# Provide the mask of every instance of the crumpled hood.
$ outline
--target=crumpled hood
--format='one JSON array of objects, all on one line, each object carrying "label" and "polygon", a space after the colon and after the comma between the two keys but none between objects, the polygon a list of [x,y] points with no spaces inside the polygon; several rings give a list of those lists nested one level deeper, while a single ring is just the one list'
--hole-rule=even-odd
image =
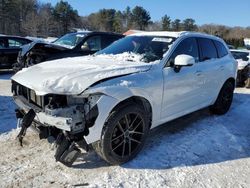
[{"label": "crumpled hood", "polygon": [[123,59],[115,58],[111,56],[100,55],[98,56],[91,56],[68,58],[49,61],[24,69],[13,76],[11,79],[35,91],[37,95],[43,95],[51,93],[56,94],[71,94],[76,95],[81,93],[93,84],[101,80],[108,78],[139,72],[145,71],[150,69],[151,65],[146,63],[138,62],[127,61]]}]

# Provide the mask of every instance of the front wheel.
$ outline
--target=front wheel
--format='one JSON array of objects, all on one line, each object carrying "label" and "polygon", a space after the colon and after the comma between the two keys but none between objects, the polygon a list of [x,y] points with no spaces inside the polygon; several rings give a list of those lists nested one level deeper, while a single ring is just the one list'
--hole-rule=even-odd
[{"label": "front wheel", "polygon": [[234,86],[232,82],[227,81],[223,86],[215,102],[211,107],[210,105],[210,112],[214,114],[221,115],[225,114],[230,108],[233,98]]},{"label": "front wheel", "polygon": [[149,118],[148,116],[142,107],[136,104],[129,104],[131,105],[124,106],[113,111],[107,120],[104,126],[101,138],[102,139],[93,145],[94,148],[101,157],[109,163],[115,165],[121,164],[126,162],[130,160],[136,156],[142,148],[149,131]]}]

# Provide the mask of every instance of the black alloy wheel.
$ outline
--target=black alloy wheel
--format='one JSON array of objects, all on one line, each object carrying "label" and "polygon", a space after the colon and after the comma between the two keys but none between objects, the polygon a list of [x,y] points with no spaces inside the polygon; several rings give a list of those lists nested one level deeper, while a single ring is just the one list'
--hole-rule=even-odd
[{"label": "black alloy wheel", "polygon": [[150,119],[148,115],[145,111],[144,108],[134,103],[130,104],[123,106],[119,107],[112,111],[105,124],[102,133],[101,140],[93,144],[93,147],[100,156],[109,163],[115,165],[124,163],[130,160],[136,156],[142,148],[144,144],[149,131],[149,127]]},{"label": "black alloy wheel", "polygon": [[135,152],[138,147],[142,142],[144,132],[145,128],[145,124],[140,114],[136,113],[128,113],[130,114],[125,114],[117,123],[114,129],[112,136],[111,144],[112,152],[117,156],[122,158],[126,156],[130,156],[133,152]]}]

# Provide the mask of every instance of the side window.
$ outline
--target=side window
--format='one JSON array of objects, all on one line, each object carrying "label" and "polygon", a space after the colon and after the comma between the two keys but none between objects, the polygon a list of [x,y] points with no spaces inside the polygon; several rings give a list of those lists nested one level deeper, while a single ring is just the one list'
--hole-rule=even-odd
[{"label": "side window", "polygon": [[212,40],[205,38],[198,38],[198,43],[200,47],[201,52],[200,53],[201,59],[199,60],[203,61],[215,58],[217,58],[217,53],[214,43],[213,44]]},{"label": "side window", "polygon": [[217,49],[218,54],[219,58],[226,56],[228,53],[227,49],[225,47],[221,42],[214,40],[214,43]]},{"label": "side window", "polygon": [[83,45],[84,48],[86,48],[91,51],[97,51],[101,50],[101,37],[99,36],[93,36],[89,38],[88,38]]},{"label": "side window", "polygon": [[8,39],[8,44],[9,48],[12,48],[19,47],[23,45],[20,41],[12,39]]},{"label": "side window", "polygon": [[120,38],[118,38],[114,36],[103,35],[102,38],[102,49],[105,48],[111,44],[115,41],[119,39]]},{"label": "side window", "polygon": [[189,55],[195,58],[195,61],[198,62],[199,60],[199,56],[197,43],[195,38],[187,38],[180,42],[179,44],[170,57],[169,60],[167,64],[167,66],[172,66],[176,57],[176,56],[184,54],[187,55]]}]

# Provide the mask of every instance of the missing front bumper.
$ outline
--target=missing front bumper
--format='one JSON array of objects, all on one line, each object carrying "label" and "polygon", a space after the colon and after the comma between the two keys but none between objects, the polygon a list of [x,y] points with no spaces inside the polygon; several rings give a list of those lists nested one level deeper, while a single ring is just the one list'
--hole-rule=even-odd
[{"label": "missing front bumper", "polygon": [[[47,138],[50,136],[52,136],[56,138],[55,145],[56,146],[55,159],[65,165],[69,167],[73,166],[72,165],[79,156],[81,152],[80,148],[86,151],[87,153],[89,150],[89,146],[83,136],[80,140],[79,138],[75,140],[69,135],[67,131],[61,131],[55,136],[56,135],[51,135],[51,132],[48,127],[40,126],[37,123],[34,119],[36,115],[35,111],[31,109],[26,114],[25,112],[18,109],[16,109],[16,116],[17,118],[22,120],[22,124],[21,129],[17,137],[22,147],[22,141],[26,133],[26,131],[32,124],[39,134],[40,139]],[[34,125],[38,125],[37,127]]]}]

